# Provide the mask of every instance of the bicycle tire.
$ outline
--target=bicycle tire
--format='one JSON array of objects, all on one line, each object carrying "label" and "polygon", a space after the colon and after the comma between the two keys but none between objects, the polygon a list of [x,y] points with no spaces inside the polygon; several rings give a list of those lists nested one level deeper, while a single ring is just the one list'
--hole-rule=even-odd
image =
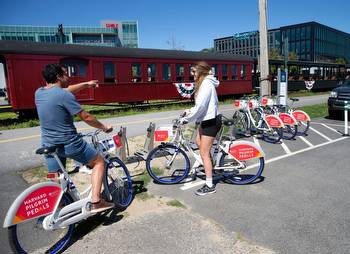
[{"label": "bicycle tire", "polygon": [[[251,159],[248,161],[243,161],[243,162],[246,166],[244,169],[227,171],[224,171],[223,174],[225,181],[234,184],[241,185],[248,184],[253,182],[260,177],[264,169],[264,157],[258,157],[260,158],[255,158]],[[238,163],[233,159],[228,158],[228,154],[223,154],[220,159],[219,164],[220,167],[226,167],[234,164]],[[253,166],[256,165],[255,167]]]},{"label": "bicycle tire", "polygon": [[297,121],[298,123],[298,133],[296,134],[301,135],[306,135],[308,130],[310,126],[310,121]]},{"label": "bicycle tire", "polygon": [[[280,141],[283,136],[283,128],[279,127],[272,127],[270,131],[264,131],[262,136],[263,140],[269,143],[276,143]],[[262,124],[262,128],[268,128],[268,127],[264,120]]]},{"label": "bicycle tire", "polygon": [[283,139],[290,140],[294,139],[295,137],[298,133],[298,125],[287,125],[283,128],[282,137]]},{"label": "bicycle tire", "polygon": [[[180,182],[188,175],[190,167],[190,162],[188,157],[186,153],[180,148],[174,145],[170,144],[165,144],[157,147],[150,152],[146,160],[146,168],[149,174],[156,183],[165,184],[175,184]],[[171,165],[168,165],[171,160]]]},{"label": "bicycle tire", "polygon": [[127,168],[125,164],[117,157],[109,158],[109,161],[106,165],[106,172],[104,178],[104,187],[105,193],[109,200],[113,202],[118,208],[124,208],[130,205],[133,197],[133,190],[131,177]]},{"label": "bicycle tire", "polygon": [[[43,220],[47,215],[41,217],[26,221],[13,225],[8,228],[8,238],[10,246],[14,253],[31,253],[39,250],[40,253],[47,253],[54,254],[63,252],[68,245],[71,240],[75,226],[73,223],[65,228],[53,230],[54,231],[45,230],[41,225]],[[57,235],[58,240],[53,243],[53,245],[49,244],[43,242],[43,238],[48,238],[53,234]],[[66,193],[64,193],[61,199],[64,203],[62,207],[67,205],[73,202],[71,197]],[[34,223],[32,230],[27,230],[29,223]],[[62,238],[61,230],[67,231]],[[25,233],[19,231],[23,229],[29,231]],[[29,239],[29,238],[34,236],[35,240]],[[37,240],[40,238],[41,242],[39,244]],[[47,246],[52,246],[50,247],[47,250]],[[42,245],[44,246],[37,246]]]}]

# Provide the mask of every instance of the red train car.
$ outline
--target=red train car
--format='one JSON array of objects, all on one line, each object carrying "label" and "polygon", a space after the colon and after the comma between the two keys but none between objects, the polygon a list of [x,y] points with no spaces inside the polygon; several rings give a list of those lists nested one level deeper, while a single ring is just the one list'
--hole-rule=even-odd
[{"label": "red train car", "polygon": [[219,95],[228,95],[250,93],[252,89],[252,75],[253,59],[247,56],[238,56],[226,54],[168,50],[121,48],[99,47],[62,44],[46,44],[16,41],[0,41],[0,62],[4,64],[6,84],[9,101],[15,111],[25,112],[35,109],[34,93],[37,88],[45,84],[40,72],[47,63],[60,63],[66,65],[72,84],[92,79],[100,80],[100,85],[98,89],[87,89],[77,94],[77,99],[84,104],[97,104],[117,102],[121,103],[138,102],[154,100],[160,100],[181,99],[173,83],[179,83],[194,82],[190,72],[191,65],[198,61],[203,60],[207,62],[212,66],[216,76],[222,82],[217,91]]}]

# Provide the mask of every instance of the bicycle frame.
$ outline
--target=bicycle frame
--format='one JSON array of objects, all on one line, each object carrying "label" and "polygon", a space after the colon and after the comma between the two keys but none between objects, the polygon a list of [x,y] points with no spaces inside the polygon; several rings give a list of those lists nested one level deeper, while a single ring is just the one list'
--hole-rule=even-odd
[{"label": "bicycle frame", "polygon": [[[264,153],[260,147],[253,143],[248,141],[222,141],[222,137],[223,127],[219,130],[219,138],[214,148],[214,164],[213,169],[218,170],[231,171],[245,168],[244,160],[248,160],[252,158],[259,157],[265,157]],[[182,126],[177,126],[176,133],[174,139],[174,144],[178,147],[183,147],[187,151],[194,157],[195,161],[192,166],[190,172],[195,172],[198,167],[203,164],[201,156],[193,150],[189,141],[184,137],[183,133]],[[222,156],[227,155],[237,163],[237,165],[220,167],[220,161]],[[172,163],[174,159],[176,154],[174,153],[173,157],[170,161],[168,167]]]}]

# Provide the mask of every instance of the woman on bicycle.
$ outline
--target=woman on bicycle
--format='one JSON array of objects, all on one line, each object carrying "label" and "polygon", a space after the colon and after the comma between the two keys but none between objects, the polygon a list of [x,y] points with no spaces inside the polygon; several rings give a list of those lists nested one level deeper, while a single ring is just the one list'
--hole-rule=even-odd
[{"label": "woman on bicycle", "polygon": [[216,90],[220,82],[212,75],[211,67],[205,62],[198,62],[192,70],[195,81],[195,90],[194,94],[195,100],[195,106],[190,109],[185,111],[182,118],[179,121],[184,124],[188,122],[195,121],[200,122],[200,125],[196,139],[196,142],[199,148],[206,176],[206,183],[199,189],[195,191],[195,194],[203,196],[207,194],[216,192],[215,185],[213,184],[212,169],[213,167],[210,152],[215,138],[221,127],[221,116],[218,109],[218,100]]}]

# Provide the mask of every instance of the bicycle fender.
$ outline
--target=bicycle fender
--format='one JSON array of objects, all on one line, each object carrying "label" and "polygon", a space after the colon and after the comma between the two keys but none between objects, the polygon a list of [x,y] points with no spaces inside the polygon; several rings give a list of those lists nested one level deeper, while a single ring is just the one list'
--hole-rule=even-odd
[{"label": "bicycle fender", "polygon": [[235,141],[230,144],[228,151],[229,154],[235,158],[239,160],[246,160],[254,158],[266,157],[261,147],[252,142],[248,141]]},{"label": "bicycle fender", "polygon": [[294,116],[287,113],[283,113],[279,114],[279,117],[285,125],[297,125],[297,122]]},{"label": "bicycle fender", "polygon": [[52,213],[63,194],[62,188],[58,183],[52,182],[45,182],[43,183],[39,183],[29,187],[20,194],[15,200],[12,204],[7,213],[4,222],[3,227],[6,228],[19,223],[23,221],[32,219],[46,215]]},{"label": "bicycle fender", "polygon": [[292,113],[292,114],[298,122],[299,121],[310,121],[310,119],[309,115],[305,112],[301,110],[297,110]]},{"label": "bicycle fender", "polygon": [[278,128],[284,127],[284,123],[282,121],[278,116],[274,115],[267,115],[265,118],[266,121],[269,126],[269,127],[273,127]]}]

